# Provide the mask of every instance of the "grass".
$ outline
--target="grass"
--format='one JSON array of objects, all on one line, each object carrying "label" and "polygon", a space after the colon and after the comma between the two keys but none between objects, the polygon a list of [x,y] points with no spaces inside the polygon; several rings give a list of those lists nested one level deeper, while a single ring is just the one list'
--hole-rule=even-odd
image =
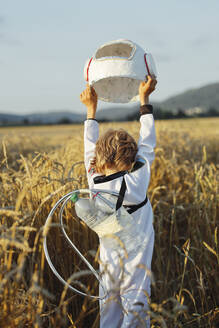
[{"label": "grass", "polygon": [[[65,290],[53,274],[45,261],[44,253],[42,248],[43,226],[51,208],[61,196],[75,189],[88,187],[83,164],[83,125],[69,125],[64,126],[1,128],[0,133],[2,148],[0,155],[0,181],[1,185],[0,204],[0,327],[98,327],[98,303]],[[218,269],[219,265],[218,236],[218,209],[219,119],[212,118],[206,119],[156,121],[157,139],[156,158],[153,164],[149,195],[153,207],[156,238],[152,267],[155,282],[152,287],[152,294],[150,307],[152,327],[195,327],[216,328],[219,322]],[[55,226],[48,231],[48,245],[52,260],[59,272],[66,280],[74,272],[81,271],[87,268],[68,246],[61,233],[59,227]],[[98,240],[95,234],[75,219],[73,207],[68,206],[64,214],[65,222],[70,237],[92,264],[97,268],[98,262],[90,250],[98,251]],[[139,123],[135,122],[122,123],[105,123],[101,125],[101,131],[109,127],[122,127],[138,139]],[[98,286],[94,278],[89,276],[80,279],[92,293],[98,293]],[[59,221],[54,215],[54,223]]]}]

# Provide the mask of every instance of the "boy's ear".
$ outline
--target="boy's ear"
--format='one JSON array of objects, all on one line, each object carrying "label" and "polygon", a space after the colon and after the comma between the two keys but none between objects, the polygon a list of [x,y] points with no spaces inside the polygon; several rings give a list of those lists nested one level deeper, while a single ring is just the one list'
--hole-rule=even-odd
[{"label": "boy's ear", "polygon": [[93,58],[93,57],[89,58],[88,58],[85,64],[84,69],[84,77],[85,81],[89,82],[89,69],[91,62]]}]

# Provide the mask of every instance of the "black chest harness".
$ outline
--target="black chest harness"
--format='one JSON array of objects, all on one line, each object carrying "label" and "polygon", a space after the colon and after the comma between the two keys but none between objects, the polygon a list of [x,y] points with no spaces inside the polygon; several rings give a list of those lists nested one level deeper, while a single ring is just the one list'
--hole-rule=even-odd
[{"label": "black chest harness", "polygon": [[[122,206],[125,194],[127,188],[124,176],[127,172],[128,171],[120,171],[122,172],[115,173],[111,175],[107,176],[98,176],[94,178],[94,184],[105,183],[103,182],[108,182],[116,178],[123,176],[122,182],[118,197],[116,205],[116,211]],[[142,207],[147,203],[148,199],[147,194],[146,197],[143,202],[133,205],[123,205],[127,210],[128,213],[131,214],[138,210],[138,209]]]}]

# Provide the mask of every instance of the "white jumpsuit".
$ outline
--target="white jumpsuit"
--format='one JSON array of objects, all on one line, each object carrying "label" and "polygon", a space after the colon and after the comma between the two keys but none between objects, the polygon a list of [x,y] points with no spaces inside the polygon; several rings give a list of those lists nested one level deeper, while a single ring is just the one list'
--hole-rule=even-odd
[{"label": "white jumpsuit", "polygon": [[[147,315],[148,303],[148,299],[150,296],[151,272],[151,263],[154,244],[153,214],[151,205],[149,199],[146,204],[130,215],[133,217],[133,228],[137,229],[136,239],[141,238],[143,247],[139,249],[132,246],[133,250],[128,254],[128,258],[112,250],[109,245],[100,239],[100,269],[103,273],[103,282],[109,294],[106,299],[100,301],[100,328],[135,327],[150,327],[150,320]],[[154,119],[152,114],[145,114],[140,117],[140,134],[138,144],[138,150],[136,158],[143,158],[145,163],[142,167],[133,172],[124,175],[127,188],[125,193],[123,205],[138,204],[142,202],[145,198],[150,179],[150,170],[151,164],[154,158],[154,149],[156,142]],[[90,170],[90,160],[94,157],[95,145],[99,136],[99,126],[97,120],[86,120],[84,128],[85,164],[90,189],[97,189],[115,191],[119,193],[123,177],[118,173],[107,176],[106,180],[103,175],[101,183],[95,184],[93,179],[98,175]],[[101,287],[100,289],[100,296],[104,294]],[[135,245],[135,239],[132,244]]]}]

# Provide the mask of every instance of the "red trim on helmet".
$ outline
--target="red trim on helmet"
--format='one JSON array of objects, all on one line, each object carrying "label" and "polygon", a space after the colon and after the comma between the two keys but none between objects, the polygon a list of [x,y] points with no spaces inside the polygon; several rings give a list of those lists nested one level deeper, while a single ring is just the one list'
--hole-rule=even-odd
[{"label": "red trim on helmet", "polygon": [[88,74],[90,65],[93,58],[92,56],[88,64],[87,69],[87,77],[86,81],[88,82],[89,79]]},{"label": "red trim on helmet", "polygon": [[147,71],[150,76],[151,74],[149,68],[149,66],[147,62],[146,55],[147,55],[145,52],[144,57],[144,58],[146,66]]}]

